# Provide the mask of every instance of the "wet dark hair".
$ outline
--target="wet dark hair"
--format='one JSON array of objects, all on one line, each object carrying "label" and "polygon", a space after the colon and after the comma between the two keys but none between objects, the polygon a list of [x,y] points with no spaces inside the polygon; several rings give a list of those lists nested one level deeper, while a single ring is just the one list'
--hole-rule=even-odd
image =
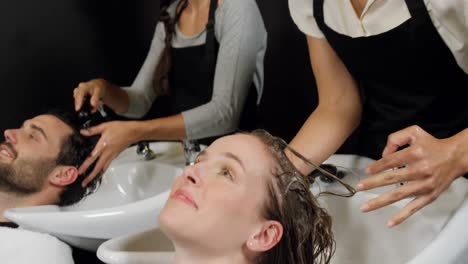
[{"label": "wet dark hair", "polygon": [[332,220],[326,211],[321,207],[309,189],[311,184],[312,180],[300,173],[289,160],[284,151],[285,147],[285,142],[278,138],[274,137],[264,130],[255,130],[247,134],[255,137],[263,143],[268,153],[274,158],[276,166],[271,173],[275,176],[268,184],[268,197],[263,209],[262,215],[265,219],[279,221],[283,227],[283,235],[280,241],[271,249],[257,256],[255,263],[260,264],[282,264],[286,263],[297,264],[302,264],[329,263],[335,249],[335,242],[333,238],[332,228]]},{"label": "wet dark hair", "polygon": [[[81,135],[79,129],[81,127],[81,123],[76,114],[60,110],[51,110],[44,114],[46,115],[50,115],[62,121],[72,129],[72,134],[64,138],[62,144],[61,149],[56,160],[56,165],[75,166],[77,169],[83,163],[93,150],[98,140],[99,136],[89,137]],[[100,183],[101,175],[99,175],[92,180],[86,187],[82,187],[83,180],[93,171],[95,164],[94,163],[70,185],[66,186],[60,196],[58,204],[60,206],[67,206],[77,203],[87,195],[95,191]]]},{"label": "wet dark hair", "polygon": [[175,0],[166,0],[161,2],[161,9],[159,21],[160,21],[164,24],[165,32],[165,46],[161,54],[160,59],[155,71],[154,76],[153,85],[155,92],[159,95],[165,95],[170,93],[170,89],[168,79],[168,75],[172,65],[171,54],[173,36],[175,33],[175,27],[178,22],[181,15],[183,11],[188,6],[188,0],[181,0],[176,8],[176,14],[174,18],[172,18],[168,11],[168,9]]}]

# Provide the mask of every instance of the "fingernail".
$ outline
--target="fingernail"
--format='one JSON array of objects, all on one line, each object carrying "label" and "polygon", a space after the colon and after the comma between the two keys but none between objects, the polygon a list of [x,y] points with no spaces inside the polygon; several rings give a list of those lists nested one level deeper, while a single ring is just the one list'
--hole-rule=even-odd
[{"label": "fingernail", "polygon": [[360,183],[356,185],[356,189],[359,191],[363,190],[364,186],[362,183]]},{"label": "fingernail", "polygon": [[371,171],[369,167],[368,166],[365,170],[366,175],[367,174],[371,174]]},{"label": "fingernail", "polygon": [[369,205],[367,204],[363,204],[360,208],[361,211],[366,212],[370,209]]},{"label": "fingernail", "polygon": [[387,227],[390,228],[394,227],[395,226],[395,222],[391,221],[388,221],[387,223]]}]

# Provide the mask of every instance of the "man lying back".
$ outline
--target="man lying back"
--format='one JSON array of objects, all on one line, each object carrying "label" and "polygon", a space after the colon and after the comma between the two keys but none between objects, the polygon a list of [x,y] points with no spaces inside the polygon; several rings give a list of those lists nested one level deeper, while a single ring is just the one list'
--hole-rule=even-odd
[{"label": "man lying back", "polygon": [[[19,129],[9,129],[4,132],[5,141],[0,145],[0,258],[3,263],[73,263],[70,247],[53,237],[20,229],[16,229],[17,225],[8,221],[3,215],[4,211],[10,208],[54,204],[64,206],[76,203],[95,189],[100,177],[83,189],[81,183],[91,169],[80,175],[78,173],[78,167],[90,154],[95,145],[96,139],[82,136],[79,132],[78,124],[73,115],[58,111],[53,111],[25,121]],[[21,248],[21,254],[17,253]]]}]

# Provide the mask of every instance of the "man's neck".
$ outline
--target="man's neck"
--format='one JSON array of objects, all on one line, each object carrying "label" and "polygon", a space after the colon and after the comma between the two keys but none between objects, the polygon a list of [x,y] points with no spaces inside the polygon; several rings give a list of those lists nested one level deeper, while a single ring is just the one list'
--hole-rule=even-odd
[{"label": "man's neck", "polygon": [[0,222],[9,222],[9,220],[4,217],[4,213],[7,209],[19,207],[25,207],[41,205],[46,204],[53,204],[51,198],[41,192],[30,195],[24,195],[26,196],[18,195],[13,193],[5,192],[0,192]]},{"label": "man's neck", "polygon": [[2,192],[0,192],[0,222],[9,222],[9,220],[4,217],[3,214],[6,210],[11,208],[18,207],[21,203],[25,199],[14,195],[10,193]]}]

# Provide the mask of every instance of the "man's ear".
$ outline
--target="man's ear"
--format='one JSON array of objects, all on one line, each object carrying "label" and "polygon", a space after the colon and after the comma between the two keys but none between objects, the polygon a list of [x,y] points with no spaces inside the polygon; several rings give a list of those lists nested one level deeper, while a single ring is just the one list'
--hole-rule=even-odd
[{"label": "man's ear", "polygon": [[64,187],[71,184],[77,179],[78,175],[78,170],[76,167],[72,166],[57,166],[50,175],[49,178],[49,182],[54,185],[62,187]]},{"label": "man's ear", "polygon": [[264,252],[269,250],[279,243],[282,237],[283,233],[283,228],[282,224],[277,221],[266,221],[261,227],[252,237],[247,240],[246,245],[248,249],[254,252]]}]

